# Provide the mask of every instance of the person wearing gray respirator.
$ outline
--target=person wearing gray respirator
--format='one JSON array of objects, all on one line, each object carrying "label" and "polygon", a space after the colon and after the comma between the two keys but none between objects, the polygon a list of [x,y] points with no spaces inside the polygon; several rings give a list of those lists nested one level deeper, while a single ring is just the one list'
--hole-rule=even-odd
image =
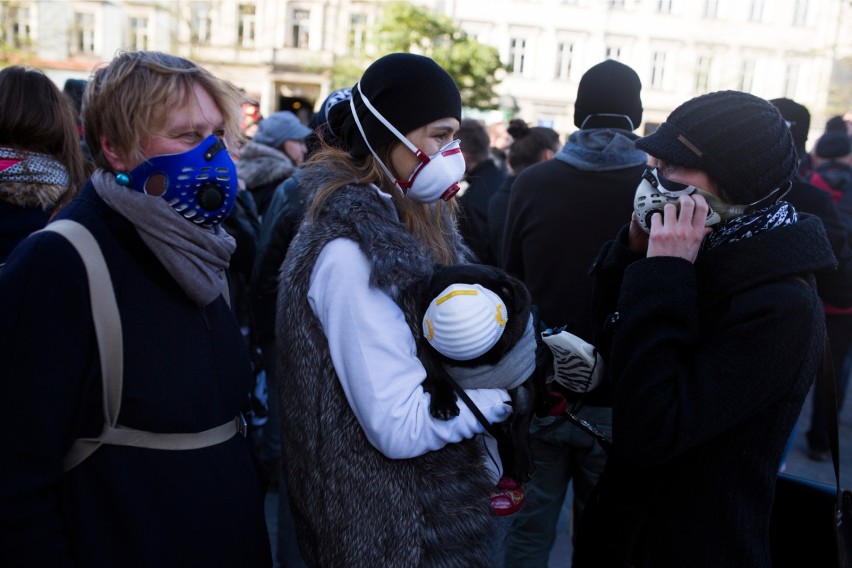
[{"label": "person wearing gray respirator", "polygon": [[[655,159],[656,167],[640,179],[634,219],[603,247],[594,266],[595,290],[592,311],[598,332],[594,341],[607,363],[613,394],[613,442],[606,467],[585,512],[575,544],[574,567],[589,566],[770,566],[769,525],[776,477],[784,449],[821,360],[825,333],[821,303],[814,287],[813,272],[836,264],[821,222],[782,200],[798,164],[790,130],[778,110],[765,100],[737,91],[720,91],[694,98],[675,109],[657,131],[636,143]],[[660,204],[647,203],[656,194],[662,195]]]}]

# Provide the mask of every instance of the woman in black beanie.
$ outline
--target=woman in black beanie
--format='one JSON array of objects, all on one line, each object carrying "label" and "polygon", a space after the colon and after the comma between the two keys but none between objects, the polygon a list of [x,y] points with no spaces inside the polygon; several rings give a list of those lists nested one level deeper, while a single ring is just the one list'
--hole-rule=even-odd
[{"label": "woman in black beanie", "polygon": [[647,212],[642,211],[602,250],[595,265],[594,320],[600,329],[595,341],[605,354],[613,390],[613,444],[607,467],[588,506],[576,544],[575,566],[770,566],[769,525],[776,477],[784,449],[819,364],[825,334],[821,304],[814,288],[813,271],[836,264],[821,223],[781,200],[796,167],[796,154],[789,129],[774,105],[746,93],[727,91],[702,95],[676,108],[656,132],[636,143],[656,160],[656,168],[644,174],[655,192],[680,191],[677,201],[650,215],[650,235],[641,228]]},{"label": "woman in black beanie", "polygon": [[[497,524],[490,513],[489,498],[500,467],[485,458],[481,426],[466,405],[459,405],[459,417],[443,422],[429,414],[429,395],[421,388],[426,373],[416,354],[415,338],[421,333],[416,286],[431,274],[433,265],[465,262],[469,253],[459,238],[451,199],[465,170],[456,135],[462,111],[459,92],[451,77],[430,58],[402,53],[384,56],[369,66],[349,98],[330,107],[328,128],[337,139],[314,154],[301,172],[300,183],[312,195],[307,213],[282,267],[276,328],[278,343],[283,465],[303,557],[313,566],[487,566],[493,550]],[[501,422],[510,415],[509,396],[504,389],[480,389],[467,392],[490,422]]]}]

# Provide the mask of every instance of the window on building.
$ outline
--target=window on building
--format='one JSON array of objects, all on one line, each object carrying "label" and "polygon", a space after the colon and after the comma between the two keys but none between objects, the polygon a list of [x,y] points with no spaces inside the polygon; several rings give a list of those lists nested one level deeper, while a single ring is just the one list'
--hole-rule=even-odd
[{"label": "window on building", "polygon": [[510,48],[509,52],[510,66],[513,73],[518,74],[523,74],[525,71],[526,57],[527,39],[525,38],[514,37],[510,39]]},{"label": "window on building", "polygon": [[711,18],[716,18],[718,15],[718,0],[705,0],[704,5],[704,17]]},{"label": "window on building", "polygon": [[799,64],[796,62],[791,62],[786,65],[784,84],[784,97],[794,99],[797,97],[797,89],[799,78]]},{"label": "window on building", "polygon": [[672,0],[657,0],[657,12],[667,14],[671,13],[672,7]]},{"label": "window on building", "polygon": [[210,2],[197,2],[190,2],[191,13],[190,20],[190,26],[191,42],[198,44],[209,44],[211,39],[212,31],[212,10]]},{"label": "window on building", "polygon": [[619,60],[621,56],[622,52],[621,46],[615,45],[608,45],[605,49],[605,58],[610,59]]},{"label": "window on building", "polygon": [[754,60],[747,59],[742,62],[739,90],[746,92],[751,92],[754,84],[754,78],[755,64]]},{"label": "window on building", "polygon": [[751,0],[750,4],[749,13],[749,21],[756,22],[763,22],[764,4],[764,0]]},{"label": "window on building", "polygon": [[293,47],[305,49],[309,47],[310,13],[310,11],[305,9],[295,9],[292,14],[292,43]]},{"label": "window on building", "polygon": [[252,4],[239,4],[238,40],[240,47],[253,47],[256,39],[256,7]]},{"label": "window on building", "polygon": [[560,79],[568,79],[570,75],[573,61],[574,45],[569,42],[561,41],[557,43],[556,61],[555,78]]},{"label": "window on building", "polygon": [[368,19],[366,14],[353,14],[350,18],[349,41],[349,50],[351,54],[356,55],[365,53],[368,31]]},{"label": "window on building", "polygon": [[94,14],[88,13],[74,13],[74,25],[72,33],[72,51],[78,53],[87,54],[91,54],[95,53],[95,19]]},{"label": "window on building", "polygon": [[12,5],[5,8],[2,27],[3,33],[2,42],[16,48],[22,48],[31,45],[32,41],[32,31],[30,21],[30,9],[25,7]]},{"label": "window on building", "polygon": [[664,85],[666,60],[666,52],[658,51],[653,53],[652,59],[651,80],[651,86],[657,89],[662,89]]},{"label": "window on building", "polygon": [[710,76],[712,65],[712,57],[705,55],[700,55],[698,58],[695,73],[695,89],[697,93],[702,94],[708,92],[710,89]]},{"label": "window on building", "polygon": [[625,0],[607,0],[607,5],[609,9],[624,9],[625,7]]},{"label": "window on building", "polygon": [[793,26],[805,26],[807,21],[807,17],[809,4],[808,0],[794,0],[793,17]]},{"label": "window on building", "polygon": [[134,17],[129,18],[129,34],[130,32],[129,45],[135,50],[147,50],[149,45],[148,22],[148,18]]}]

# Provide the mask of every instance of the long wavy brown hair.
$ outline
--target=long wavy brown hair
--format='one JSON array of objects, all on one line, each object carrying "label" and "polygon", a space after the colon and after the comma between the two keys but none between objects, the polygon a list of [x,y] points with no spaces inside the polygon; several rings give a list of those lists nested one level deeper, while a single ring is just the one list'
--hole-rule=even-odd
[{"label": "long wavy brown hair", "polygon": [[[458,251],[456,247],[456,232],[455,228],[456,208],[455,199],[449,202],[439,201],[434,204],[424,204],[406,198],[398,187],[393,183],[373,156],[369,155],[362,161],[354,160],[348,152],[321,141],[321,147],[311,157],[304,167],[309,167],[315,164],[322,164],[323,168],[330,172],[332,180],[319,188],[311,205],[308,214],[312,220],[316,220],[329,197],[339,188],[353,184],[374,184],[387,193],[391,195],[401,220],[407,228],[430,254],[434,262],[444,264],[455,264],[458,260]],[[401,142],[396,141],[376,151],[385,164],[390,164],[390,155],[393,148]]]}]

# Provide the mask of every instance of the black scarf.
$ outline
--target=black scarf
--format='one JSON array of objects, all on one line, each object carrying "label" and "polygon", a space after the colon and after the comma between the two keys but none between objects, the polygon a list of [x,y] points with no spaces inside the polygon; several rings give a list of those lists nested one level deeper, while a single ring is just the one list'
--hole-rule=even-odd
[{"label": "black scarf", "polygon": [[731,243],[744,239],[774,228],[797,222],[799,217],[793,206],[787,202],[782,201],[750,213],[744,214],[731,219],[719,225],[706,238],[703,244],[703,249],[708,250],[724,244]]}]

